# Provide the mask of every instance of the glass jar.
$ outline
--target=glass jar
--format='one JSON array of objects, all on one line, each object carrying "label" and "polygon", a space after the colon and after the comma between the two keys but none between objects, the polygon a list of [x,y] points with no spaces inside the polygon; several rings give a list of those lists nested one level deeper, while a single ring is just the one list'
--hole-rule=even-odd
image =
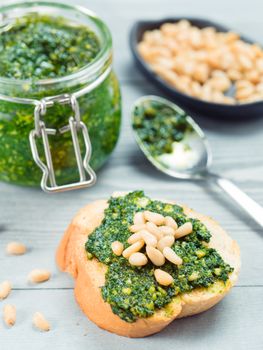
[{"label": "glass jar", "polygon": [[[0,32],[18,18],[34,13],[62,17],[71,23],[83,24],[90,28],[98,37],[100,44],[100,51],[92,62],[72,74],[62,77],[35,81],[31,80],[18,80],[0,77],[0,180],[22,185],[34,186],[39,185],[42,176],[41,171],[34,161],[31,152],[29,138],[30,131],[37,129],[36,110],[47,131],[51,129],[55,133],[47,133],[48,142],[56,184],[63,185],[79,181],[79,164],[76,159],[76,148],[73,143],[69,125],[69,118],[77,111],[72,111],[72,95],[75,100],[80,113],[80,119],[87,127],[92,147],[90,166],[95,170],[99,169],[112,151],[117,141],[119,133],[121,116],[121,103],[119,85],[115,75],[112,71],[112,41],[110,32],[104,23],[96,16],[86,9],[57,3],[37,2],[26,2],[0,8]],[[36,145],[41,162],[49,169],[47,154],[44,150],[45,142],[40,133],[36,139]],[[85,135],[78,131],[77,135],[82,161],[85,157]],[[53,103],[45,103],[50,100]],[[64,132],[58,131],[64,128]]]}]

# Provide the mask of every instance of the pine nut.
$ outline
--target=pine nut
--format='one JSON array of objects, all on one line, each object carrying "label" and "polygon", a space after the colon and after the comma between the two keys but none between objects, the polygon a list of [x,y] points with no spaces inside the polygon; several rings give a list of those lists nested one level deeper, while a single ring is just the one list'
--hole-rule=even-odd
[{"label": "pine nut", "polygon": [[210,69],[208,65],[204,63],[199,63],[201,64],[197,65],[193,73],[193,78],[199,82],[201,83],[205,83],[209,77]]},{"label": "pine nut", "polygon": [[136,225],[140,225],[145,223],[145,220],[143,212],[137,212],[134,216],[134,224]]},{"label": "pine nut", "polygon": [[11,285],[9,281],[5,281],[0,284],[0,300],[7,298],[8,294],[9,295],[11,291]]},{"label": "pine nut", "polygon": [[141,232],[137,232],[133,234],[128,238],[127,242],[130,244],[132,244],[142,239]]},{"label": "pine nut", "polygon": [[14,305],[6,304],[4,307],[3,311],[3,315],[4,321],[7,326],[13,326],[15,324],[16,320],[16,309]]},{"label": "pine nut", "polygon": [[165,225],[168,226],[172,227],[175,230],[177,230],[178,226],[176,222],[172,217],[168,216],[166,216],[164,222]]},{"label": "pine nut", "polygon": [[220,91],[223,92],[227,90],[228,90],[231,85],[231,82],[229,78],[225,75],[226,76],[214,76],[207,81],[212,88],[213,89],[216,91]]},{"label": "pine nut", "polygon": [[165,259],[162,253],[157,249],[151,246],[146,246],[146,252],[149,258],[152,262],[153,264],[157,266],[161,266],[165,263]]},{"label": "pine nut", "polygon": [[173,283],[173,277],[168,273],[160,269],[156,269],[154,272],[154,277],[155,275],[156,280],[160,285],[167,286]]},{"label": "pine nut", "polygon": [[255,88],[253,87],[247,87],[249,88],[238,89],[236,92],[236,96],[235,94],[236,99],[241,100],[248,98],[255,92]]},{"label": "pine nut", "polygon": [[144,241],[146,244],[147,245],[151,246],[156,247],[157,243],[157,241],[156,237],[147,231],[145,230],[141,231],[140,232],[141,236]]},{"label": "pine nut", "polygon": [[157,248],[162,252],[165,247],[171,247],[174,243],[175,240],[173,236],[169,235],[167,236],[163,236],[165,237],[161,238],[157,244]]},{"label": "pine nut", "polygon": [[240,80],[236,82],[236,88],[237,90],[249,88],[253,88],[253,84],[250,82],[246,80]]},{"label": "pine nut", "polygon": [[124,247],[122,243],[118,241],[114,241],[113,243],[112,241],[111,247],[114,254],[118,256],[122,256],[121,255],[124,249]]},{"label": "pine nut", "polygon": [[28,276],[28,280],[33,283],[39,283],[44,282],[50,279],[51,273],[47,270],[33,269]]},{"label": "pine nut", "polygon": [[263,72],[263,58],[258,58],[256,61],[256,67],[258,71],[262,74]]},{"label": "pine nut", "polygon": [[246,71],[247,70],[251,70],[253,67],[253,62],[246,56],[241,54],[241,55],[238,56],[238,59],[241,66],[241,69]]},{"label": "pine nut", "polygon": [[124,258],[128,259],[132,254],[138,252],[144,245],[145,244],[144,240],[140,240],[136,242],[124,250],[122,254]]},{"label": "pine nut", "polygon": [[164,222],[164,216],[160,214],[149,211],[145,211],[144,214],[145,221],[146,220],[152,222],[157,225],[162,225]]},{"label": "pine nut", "polygon": [[36,312],[33,316],[33,323],[36,328],[42,331],[49,331],[50,329],[50,325],[43,315],[39,312]]},{"label": "pine nut", "polygon": [[229,78],[234,81],[236,80],[240,80],[242,78],[242,74],[239,70],[233,69],[229,69],[227,72]]},{"label": "pine nut", "polygon": [[172,227],[168,226],[159,226],[159,230],[165,235],[174,235],[175,231]]},{"label": "pine nut", "polygon": [[165,258],[171,262],[176,265],[180,265],[184,262],[183,261],[170,247],[165,247],[163,250],[163,254]]},{"label": "pine nut", "polygon": [[257,83],[256,90],[257,92],[262,93],[263,93],[263,82],[262,82],[258,84]]},{"label": "pine nut", "polygon": [[26,246],[24,244],[17,242],[11,242],[7,245],[6,250],[6,252],[11,255],[23,255],[26,251]]},{"label": "pine nut", "polygon": [[142,253],[138,252],[134,253],[129,257],[129,263],[134,266],[143,266],[147,264],[148,260],[146,256]]},{"label": "pine nut", "polygon": [[146,225],[144,224],[139,224],[135,225],[131,225],[129,228],[129,230],[133,233],[135,233],[142,230],[146,228]]},{"label": "pine nut", "polygon": [[158,240],[160,240],[163,236],[158,227],[152,222],[148,222],[147,221],[146,226],[147,231],[154,235],[157,239]]},{"label": "pine nut", "polygon": [[182,225],[176,230],[174,235],[175,239],[177,239],[185,236],[191,233],[192,233],[193,229],[192,223],[191,222],[187,222]]},{"label": "pine nut", "polygon": [[260,76],[257,70],[253,70],[246,72],[246,76],[245,74],[247,80],[248,80],[254,84],[256,84],[260,82]]}]

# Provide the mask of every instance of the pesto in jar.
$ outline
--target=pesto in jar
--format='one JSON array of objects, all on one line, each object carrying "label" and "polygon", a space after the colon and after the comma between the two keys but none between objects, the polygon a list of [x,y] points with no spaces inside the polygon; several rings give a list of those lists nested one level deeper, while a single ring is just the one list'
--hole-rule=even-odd
[{"label": "pesto in jar", "polygon": [[33,15],[35,16],[26,16],[16,20],[7,30],[0,31],[0,76],[9,78],[20,79],[40,79],[55,78],[67,75],[75,72],[93,60],[100,50],[100,45],[95,33],[85,26],[70,26],[65,19],[59,17],[55,19],[49,16]]},{"label": "pesto in jar", "polygon": [[[96,61],[101,49],[101,44],[97,34],[86,25],[71,21],[65,18],[48,15],[42,15],[34,13],[22,17],[4,25],[0,26],[0,93],[6,96],[41,100],[46,97],[75,92],[86,86],[87,82],[80,79],[73,83],[68,81],[55,85],[50,79],[62,79],[82,70],[88,65]],[[0,179],[6,181],[24,185],[39,186],[42,173],[32,159],[28,136],[30,132],[34,127],[34,106],[18,103],[8,102],[0,99]],[[96,170],[100,168],[114,148],[118,138],[120,126],[121,113],[120,90],[115,74],[111,72],[107,78],[96,88],[89,93],[78,98],[82,121],[87,125],[92,146],[91,166]],[[49,136],[49,140],[56,178],[59,185],[80,180],[79,176],[70,132]],[[46,127],[57,129],[67,124],[73,110],[68,106],[55,104],[53,108],[48,108],[44,118]],[[1,82],[1,78],[8,78],[13,83],[17,81],[18,87]],[[38,145],[40,156],[44,159],[42,141]],[[79,132],[79,139],[83,150],[83,139]],[[44,80],[51,83],[41,85],[37,83]],[[112,50],[110,41],[108,50]]]},{"label": "pesto in jar", "polygon": [[[233,270],[222,258],[215,249],[208,248],[206,244],[210,241],[211,235],[206,226],[198,220],[187,217],[180,206],[149,199],[142,191],[134,191],[122,197],[112,198],[108,201],[108,207],[105,211],[105,216],[101,225],[90,234],[86,243],[86,248],[88,259],[96,258],[108,266],[105,283],[101,291],[103,299],[110,304],[114,313],[127,322],[133,322],[140,318],[150,317],[158,309],[166,307],[172,300],[176,296],[199,287],[210,287],[217,281],[227,282],[229,275]],[[131,234],[129,228],[133,223],[134,213],[147,210],[159,213],[165,216],[170,216],[175,219],[179,226],[191,220],[193,227],[193,232],[183,238],[176,240],[172,248],[183,260],[183,265],[177,266],[167,261],[161,268],[173,276],[174,282],[168,287],[160,286],[156,281],[154,275],[154,266],[150,261],[143,267],[131,266],[127,259],[114,255],[111,248],[111,243],[117,240],[123,243],[126,249],[129,245],[126,241]]]}]

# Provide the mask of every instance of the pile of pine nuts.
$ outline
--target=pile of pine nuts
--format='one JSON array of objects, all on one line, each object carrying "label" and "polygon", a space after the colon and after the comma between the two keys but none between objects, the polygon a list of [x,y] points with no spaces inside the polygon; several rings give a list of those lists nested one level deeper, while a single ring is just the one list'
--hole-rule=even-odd
[{"label": "pile of pine nuts", "polygon": [[[142,57],[150,66],[154,72],[174,87],[184,93],[200,99],[212,102],[226,104],[245,103],[263,100],[263,50],[259,45],[247,43],[240,39],[238,34],[231,32],[218,32],[212,27],[208,27],[200,29],[192,25],[186,20],[182,20],[176,23],[165,23],[158,29],[145,32],[141,41],[138,45],[138,52]],[[230,97],[225,95],[231,86],[234,91],[234,97]]]},{"label": "pile of pine nuts", "polygon": [[[28,280],[32,283],[39,283],[44,282],[50,279],[51,274],[48,270],[40,269],[33,269],[28,276]],[[6,325],[10,327],[14,326],[16,322],[16,306],[9,304],[5,304],[3,310],[3,319]],[[35,327],[41,331],[50,331],[50,325],[43,315],[37,311],[33,316],[32,322]],[[22,255],[26,253],[27,249],[25,245],[19,242],[10,242],[6,247],[6,253],[9,255]],[[9,295],[12,289],[11,283],[8,281],[3,281],[0,285],[0,300],[6,299]]]},{"label": "pile of pine nuts", "polygon": [[[113,253],[118,256],[122,256],[130,261],[129,263],[134,266],[142,266],[146,265],[149,259],[157,267],[163,266],[166,260],[178,266],[183,263],[182,259],[177,255],[171,247],[174,244],[175,240],[192,233],[193,228],[191,222],[187,222],[179,227],[176,222],[172,217],[168,216],[165,217],[161,214],[149,211],[145,211],[143,212],[137,212],[134,216],[134,222],[129,228],[131,235],[128,239],[130,246],[125,249],[122,243],[118,241],[114,241],[111,246]],[[166,272],[160,269],[156,269],[154,275],[158,283],[165,286],[170,285],[173,281],[173,277]],[[145,246],[146,255],[139,251]]]}]

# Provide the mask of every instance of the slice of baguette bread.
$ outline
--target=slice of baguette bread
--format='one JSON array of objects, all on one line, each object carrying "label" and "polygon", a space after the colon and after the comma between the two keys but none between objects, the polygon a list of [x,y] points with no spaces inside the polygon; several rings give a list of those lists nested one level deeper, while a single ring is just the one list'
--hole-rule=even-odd
[{"label": "slice of baguette bread", "polygon": [[99,226],[103,219],[104,215],[104,211],[107,206],[107,200],[98,200],[88,205],[79,211],[69,226],[58,248],[56,257],[57,263],[61,270],[69,273],[76,279],[75,288],[75,297],[82,310],[88,317],[92,321],[100,327],[104,329],[122,336],[131,337],[144,337],[159,332],[175,319],[192,315],[202,312],[210,308],[220,301],[229,291],[236,282],[240,267],[240,254],[238,246],[215,221],[184,206],[183,207],[185,214],[192,218],[196,218],[203,222],[210,231],[212,235],[209,246],[215,248],[224,260],[232,266],[234,270],[231,274],[227,283],[217,282],[208,288],[199,288],[187,293],[181,294],[173,299],[165,308],[156,311],[154,315],[148,318],[141,318],[133,323],[128,323],[124,321],[117,315],[113,314],[110,304],[104,301],[101,295],[101,288],[105,282],[105,274],[108,267],[101,263],[95,258],[88,260],[85,249],[85,245],[88,235],[92,233],[95,228]]}]

